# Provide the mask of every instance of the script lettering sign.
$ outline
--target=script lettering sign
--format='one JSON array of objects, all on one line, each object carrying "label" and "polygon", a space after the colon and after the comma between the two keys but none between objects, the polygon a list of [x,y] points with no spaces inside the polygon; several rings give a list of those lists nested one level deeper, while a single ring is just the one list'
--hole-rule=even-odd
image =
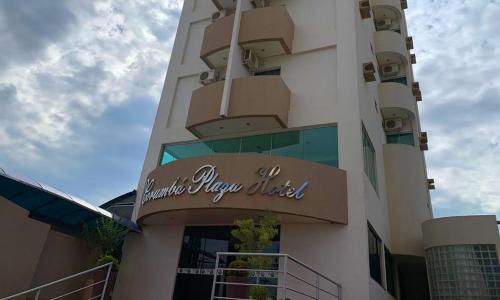
[{"label": "script lettering sign", "polygon": [[263,167],[258,169],[257,174],[259,177],[256,182],[246,187],[241,183],[224,181],[216,166],[208,164],[202,166],[194,172],[191,177],[176,177],[168,186],[155,187],[155,179],[148,179],[146,182],[144,195],[142,201],[143,205],[151,201],[161,199],[176,197],[185,194],[195,195],[201,192],[210,194],[214,194],[212,201],[214,203],[219,203],[226,194],[244,192],[249,196],[257,194],[287,198],[299,200],[303,198],[307,187],[310,184],[306,181],[297,186],[293,186],[291,180],[287,180],[283,183],[278,185],[273,184],[280,173],[281,169],[279,165],[272,167]]}]

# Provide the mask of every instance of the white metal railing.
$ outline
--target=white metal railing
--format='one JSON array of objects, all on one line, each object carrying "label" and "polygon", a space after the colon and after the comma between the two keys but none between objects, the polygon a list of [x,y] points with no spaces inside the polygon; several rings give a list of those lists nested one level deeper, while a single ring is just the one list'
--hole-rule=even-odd
[{"label": "white metal railing", "polygon": [[49,300],[54,300],[61,299],[67,296],[80,292],[98,285],[103,284],[102,290],[99,294],[95,296],[91,296],[88,300],[92,300],[97,299],[104,300],[113,263],[108,263],[64,278],[24,291],[20,293],[16,294],[0,299],[1,300],[8,300],[15,299],[19,297],[34,294],[34,300],[38,300],[41,296],[41,292],[45,289],[70,280],[93,272],[99,270],[106,270],[106,275],[105,279],[84,286],[60,295],[46,299]]},{"label": "white metal railing", "polygon": [[[329,299],[342,300],[342,286],[331,279],[315,270],[311,267],[287,254],[275,253],[248,253],[218,252],[216,258],[213,282],[211,296],[211,300],[251,300],[248,295],[244,298],[229,297],[225,294],[224,287],[231,286],[238,286],[250,288],[253,286],[262,286],[274,291],[273,299],[285,300],[288,299],[304,299],[325,300]],[[245,258],[258,256],[274,259],[270,269],[238,269],[221,266],[221,264],[227,265],[229,257],[241,257]],[[244,283],[227,282],[227,272],[236,271],[248,273],[249,281]]]}]

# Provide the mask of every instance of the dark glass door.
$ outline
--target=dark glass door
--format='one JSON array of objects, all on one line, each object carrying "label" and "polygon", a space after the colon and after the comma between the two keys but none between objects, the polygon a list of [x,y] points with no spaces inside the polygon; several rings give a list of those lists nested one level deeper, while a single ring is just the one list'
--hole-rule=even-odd
[{"label": "dark glass door", "polygon": [[[237,252],[234,247],[235,242],[230,233],[235,227],[231,226],[209,226],[207,227],[186,227],[184,233],[182,247],[177,272],[176,282],[174,292],[173,300],[210,300],[216,256],[216,252]],[[268,252],[279,253],[279,234]],[[221,260],[220,265],[226,268],[229,262]]]}]

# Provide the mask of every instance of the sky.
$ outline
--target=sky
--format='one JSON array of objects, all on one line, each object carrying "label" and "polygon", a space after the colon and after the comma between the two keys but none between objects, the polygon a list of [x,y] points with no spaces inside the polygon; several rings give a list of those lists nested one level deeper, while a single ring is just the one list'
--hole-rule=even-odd
[{"label": "sky", "polygon": [[[0,6],[0,166],[8,172],[32,178],[93,203],[100,204],[133,189],[137,185],[169,60],[182,3],[176,0],[96,0],[92,1],[70,0],[1,0]],[[406,12],[409,30],[414,39],[417,62],[414,69],[425,99],[419,104],[423,128],[429,134],[430,148],[426,155],[430,179],[435,177],[437,190],[431,192],[435,216],[478,214],[500,214],[500,118],[500,17],[500,0],[410,0]]]}]

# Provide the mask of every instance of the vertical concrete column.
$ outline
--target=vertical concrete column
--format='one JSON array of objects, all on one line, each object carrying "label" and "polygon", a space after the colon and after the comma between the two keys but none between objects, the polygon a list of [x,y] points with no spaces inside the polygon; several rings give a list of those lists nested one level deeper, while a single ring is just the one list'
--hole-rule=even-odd
[{"label": "vertical concrete column", "polygon": [[235,14],[233,30],[227,66],[225,83],[220,110],[220,115],[226,118],[229,110],[229,103],[233,79],[241,77],[248,76],[249,74],[248,70],[242,65],[242,56],[243,52],[238,43],[239,31],[240,31],[242,12],[253,8],[249,0],[238,0],[237,3]]}]

